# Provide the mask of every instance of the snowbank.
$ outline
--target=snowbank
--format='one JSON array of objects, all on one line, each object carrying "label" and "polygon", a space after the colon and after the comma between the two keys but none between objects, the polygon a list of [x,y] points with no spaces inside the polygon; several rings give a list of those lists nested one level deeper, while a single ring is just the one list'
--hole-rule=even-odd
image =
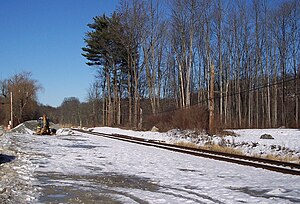
[{"label": "snowbank", "polygon": [[[243,150],[246,154],[253,155],[257,154],[260,155],[264,155],[271,154],[279,156],[289,156],[296,157],[300,158],[300,129],[242,129],[238,130],[233,130],[236,134],[240,135],[238,137],[228,136],[224,138],[233,146]],[[260,136],[264,134],[269,134],[275,139],[260,139]]]},{"label": "snowbank", "polygon": [[[178,130],[172,130],[165,133],[154,132],[148,131],[138,131],[126,130],[117,128],[103,127],[96,127],[90,129],[90,131],[103,133],[110,134],[123,134],[142,138],[160,140],[170,143],[184,142],[193,143],[200,146],[216,144],[229,147],[235,148],[240,150],[247,155],[260,155],[264,156],[268,155],[281,156],[286,156],[295,158],[299,160],[300,158],[300,129],[248,129],[230,130],[236,135],[223,136],[225,137],[216,135],[210,136],[204,133],[196,133],[195,131],[185,130],[186,131]],[[270,134],[275,139],[260,139],[260,136],[264,134]]]},{"label": "snowbank", "polygon": [[20,124],[11,130],[11,132],[15,133],[24,134],[33,134],[36,132],[33,130],[28,128],[25,124],[26,123],[21,123],[23,124]]},{"label": "snowbank", "polygon": [[74,135],[75,134],[74,131],[73,131],[69,128],[61,128],[57,130],[56,135]]}]

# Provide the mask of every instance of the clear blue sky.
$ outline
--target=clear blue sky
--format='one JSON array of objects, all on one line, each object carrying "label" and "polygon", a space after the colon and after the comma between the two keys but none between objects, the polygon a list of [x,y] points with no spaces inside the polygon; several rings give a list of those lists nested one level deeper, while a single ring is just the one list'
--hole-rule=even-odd
[{"label": "clear blue sky", "polygon": [[39,102],[45,105],[50,105],[55,107],[60,106],[64,98],[73,96],[79,98],[81,102],[85,101],[89,85],[94,81],[95,69],[89,67],[85,64],[86,60],[81,54],[82,52],[81,48],[85,45],[83,40],[85,32],[88,31],[87,24],[92,22],[93,17],[105,13],[109,15],[115,10],[118,4],[118,0],[0,0],[0,80],[6,79],[14,75],[23,71],[28,71],[32,73],[32,78],[37,80],[44,90],[38,93]]}]

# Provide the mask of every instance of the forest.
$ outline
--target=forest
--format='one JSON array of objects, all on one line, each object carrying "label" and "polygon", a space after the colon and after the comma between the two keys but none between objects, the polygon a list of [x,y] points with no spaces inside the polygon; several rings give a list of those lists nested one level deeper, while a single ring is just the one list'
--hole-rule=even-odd
[{"label": "forest", "polygon": [[177,120],[182,119],[189,123],[199,120],[198,116],[209,118],[213,117],[214,127],[235,128],[267,128],[283,126],[288,127],[299,127],[299,33],[299,1],[273,1],[261,0],[244,1],[200,0],[146,1],[130,0],[132,1],[121,1],[119,8],[110,16],[104,15],[96,16],[88,26],[90,30],[86,33],[85,41],[86,45],[83,49],[83,54],[88,60],[87,64],[96,68],[99,74],[90,93],[91,98],[97,99],[101,97],[103,125],[119,125],[125,122],[137,128],[146,120],[162,124],[167,120]]},{"label": "forest", "polygon": [[[111,14],[100,14],[94,17],[88,25],[84,40],[85,45],[82,49],[82,54],[86,59],[86,64],[94,68],[97,74],[88,91],[86,102],[80,102],[76,97],[66,98],[58,108],[47,107],[37,103],[34,94],[30,95],[28,91],[23,92],[23,102],[16,103],[15,121],[20,122],[38,113],[32,113],[25,117],[26,110],[30,110],[29,104],[38,106],[40,112],[47,111],[54,121],[64,125],[87,126],[120,126],[141,129],[148,129],[155,125],[162,130],[173,128],[209,129],[212,133],[215,129],[230,128],[263,128],[284,127],[299,128],[300,69],[300,43],[299,14],[300,2],[296,0],[273,1],[269,0],[234,0],[230,1],[220,0],[121,0],[117,9]],[[1,82],[1,100],[5,102],[12,87],[11,79]],[[6,109],[0,109],[6,113],[1,115],[1,121],[6,121],[9,114]],[[37,92],[39,88],[35,81],[32,82]],[[28,102],[31,97],[32,103]]]}]

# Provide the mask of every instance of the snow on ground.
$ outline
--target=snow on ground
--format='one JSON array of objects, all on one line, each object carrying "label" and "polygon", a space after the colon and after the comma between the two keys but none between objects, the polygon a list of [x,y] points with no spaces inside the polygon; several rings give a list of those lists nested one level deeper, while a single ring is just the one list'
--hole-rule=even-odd
[{"label": "snow on ground", "polygon": [[[1,154],[6,156],[7,161],[0,161],[0,203],[135,203],[300,203],[300,177],[273,172],[266,170],[202,158],[175,152],[110,139],[76,132],[69,129],[59,129],[56,136],[40,136],[18,131],[7,133],[0,137]],[[268,141],[258,139],[262,133],[269,133],[264,130],[252,130],[252,134],[243,130],[235,130],[239,137],[227,136],[226,140],[234,139],[234,143],[245,142],[257,142],[261,145],[280,145],[296,149],[299,145],[299,135],[296,130],[289,130],[285,129],[276,131],[268,132],[276,139]],[[179,141],[198,141],[199,144],[204,143],[204,138],[208,136],[203,134],[197,136],[194,132],[173,130],[167,133],[149,132],[138,132],[113,128],[104,127],[91,130],[99,132],[125,134],[170,142]],[[208,140],[218,142],[217,137],[213,136]],[[286,142],[290,138],[294,138],[295,142]],[[24,129],[21,125],[20,129]]]},{"label": "snow on ground", "polygon": [[4,131],[5,132],[3,127],[1,125],[0,127],[0,137],[3,133],[4,135]]},{"label": "snow on ground", "polygon": [[22,123],[20,124],[13,129],[12,132],[24,134],[33,134],[36,132],[34,131],[33,130],[28,128],[24,123]]},{"label": "snow on ground", "polygon": [[[165,141],[169,143],[184,142],[189,142],[197,144],[201,146],[208,144],[217,144],[238,149],[248,155],[261,155],[265,156],[270,154],[278,156],[287,156],[292,157],[300,161],[300,129],[252,129],[230,130],[236,135],[230,136],[231,135],[222,137],[214,135],[215,136],[210,136],[204,133],[197,133],[194,131],[190,131],[172,130],[166,133],[153,132],[149,131],[139,131],[125,130],[117,128],[101,127],[91,128],[90,130],[95,132],[110,133],[130,135],[136,137],[140,137],[150,139],[161,140]],[[269,134],[275,139],[260,139],[260,136],[264,134]]]},{"label": "snow on ground", "polygon": [[12,138],[10,134],[5,134],[0,137],[0,203],[30,203],[36,199],[37,195],[37,188],[33,186],[34,177],[33,172],[35,167],[31,161],[31,156],[28,152],[24,152],[21,147],[23,145],[16,145],[20,142],[23,142],[22,138],[18,137],[22,134],[15,133],[14,138]]},{"label": "snow on ground", "polygon": [[62,129],[58,129],[56,133],[56,135],[61,135],[59,136],[64,135],[71,135],[75,134],[71,129],[67,128],[60,128]]},{"label": "snow on ground", "polygon": [[[240,136],[235,137],[229,136],[224,138],[230,140],[233,145],[238,147],[238,148],[242,149],[247,153],[251,155],[258,154],[271,154],[283,156],[292,156],[300,159],[300,129],[243,129],[239,130],[235,130],[233,131]],[[275,139],[260,139],[261,134],[269,134]]]}]

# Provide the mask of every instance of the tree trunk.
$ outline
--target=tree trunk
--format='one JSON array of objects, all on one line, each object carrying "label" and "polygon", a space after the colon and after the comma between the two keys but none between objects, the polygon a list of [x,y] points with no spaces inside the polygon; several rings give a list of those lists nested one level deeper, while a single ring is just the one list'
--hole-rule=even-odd
[{"label": "tree trunk", "polygon": [[219,75],[220,91],[219,108],[219,112],[220,122],[222,125],[223,121],[223,70],[222,51],[222,18],[223,20],[221,0],[218,0],[218,13],[217,22],[217,26],[218,32],[217,30],[218,46],[218,51],[219,69]]},{"label": "tree trunk", "polygon": [[110,81],[110,77],[109,72],[107,67],[106,69],[106,78],[107,84],[108,102],[107,106],[108,105],[107,125],[110,126],[108,127],[112,126],[112,109],[113,111],[112,104],[111,89]]},{"label": "tree trunk", "polygon": [[118,110],[119,112],[118,105],[118,96],[119,90],[118,92],[117,76],[117,72],[116,68],[117,69],[115,64],[113,62],[113,77],[114,75],[113,82],[114,83],[113,86],[114,86],[113,90],[114,94],[113,109],[113,125],[118,124],[118,119],[117,119],[118,117],[117,116],[119,115]]},{"label": "tree trunk", "polygon": [[103,99],[102,110],[102,125],[105,126],[107,125],[106,120],[107,119],[106,115],[107,111],[106,113],[106,106],[107,108],[106,103],[106,96],[105,92],[106,80],[104,80],[103,84],[102,93],[103,97],[102,95]]},{"label": "tree trunk", "polygon": [[132,71],[128,70],[128,82],[127,80],[128,86],[128,118],[129,126],[132,126],[132,95],[131,80],[131,72]]},{"label": "tree trunk", "polygon": [[[144,54],[144,61],[146,74],[148,87],[149,93],[150,102],[151,106],[152,114],[155,114],[156,110],[155,99],[154,89],[153,76],[154,73],[151,74],[149,63],[147,48],[145,47],[143,48]],[[150,59],[153,59],[153,55],[152,58]],[[152,51],[152,48],[151,49]],[[153,61],[152,62],[153,64]]]},{"label": "tree trunk", "polygon": [[158,76],[157,82],[158,80],[157,84],[158,88],[157,95],[157,110],[160,111],[160,104],[161,90],[162,84],[161,86],[162,74],[161,67],[163,55],[163,43],[161,43],[160,46],[160,48],[158,60],[158,66],[157,70],[158,74],[157,78]]},{"label": "tree trunk", "polygon": [[139,87],[138,82],[139,84],[138,79],[138,69],[137,65],[138,67],[136,60],[134,60],[133,68],[134,82],[134,127],[137,128],[138,128],[139,109]]},{"label": "tree trunk", "polygon": [[183,71],[182,66],[179,60],[178,61],[179,73],[180,89],[180,94],[181,98],[180,96],[181,105],[180,103],[181,107],[185,107],[186,106],[185,101],[184,86]]},{"label": "tree trunk", "polygon": [[186,107],[190,107],[191,103],[190,94],[191,90],[191,76],[193,60],[193,50],[194,32],[194,27],[193,23],[194,19],[194,15],[193,14],[194,8],[192,8],[192,15],[190,21],[192,21],[189,26],[190,27],[189,34],[189,55],[188,59],[189,59],[187,64],[186,77],[186,91],[185,89],[186,97],[186,103],[185,101]]},{"label": "tree trunk", "polygon": [[[259,22],[258,24],[259,18],[259,4],[258,0],[256,0],[254,1],[255,17],[255,87],[258,87],[259,83],[259,78],[258,73],[260,53],[259,46]],[[255,91],[255,100],[256,104],[255,108],[256,115],[255,113],[256,119],[255,117],[256,123],[255,127],[258,128],[259,124],[259,91],[257,88]]]},{"label": "tree trunk", "polygon": [[275,38],[277,37],[276,35],[278,32],[278,22],[276,22],[275,25],[275,33],[276,33],[274,38],[273,47],[273,65],[275,70],[274,71],[274,76],[273,83],[275,84],[274,87],[274,118],[273,127],[277,127],[278,125],[278,94],[277,77],[277,55],[276,51],[278,44],[277,46],[277,42]]},{"label": "tree trunk", "polygon": [[119,94],[118,99],[118,106],[117,104],[118,108],[118,112],[117,110],[118,113],[117,118],[117,124],[118,126],[121,125],[121,94]]}]

